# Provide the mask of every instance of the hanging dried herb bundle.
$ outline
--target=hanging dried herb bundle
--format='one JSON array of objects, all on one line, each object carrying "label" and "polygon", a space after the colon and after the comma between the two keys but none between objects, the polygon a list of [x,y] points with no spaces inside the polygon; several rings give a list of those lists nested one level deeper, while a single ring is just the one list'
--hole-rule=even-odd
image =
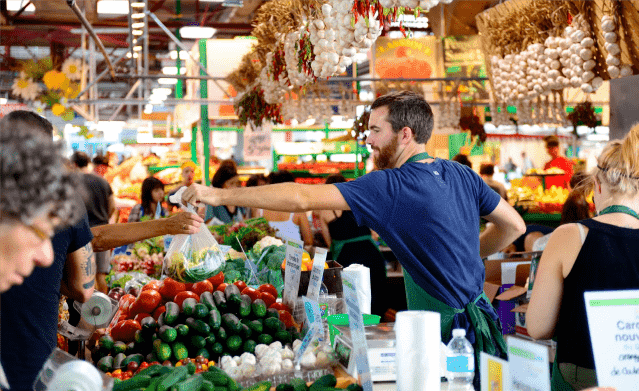
[{"label": "hanging dried herb bundle", "polygon": [[240,124],[244,126],[250,121],[257,126],[261,125],[265,120],[273,122],[275,124],[283,123],[281,112],[281,105],[275,105],[267,104],[265,100],[263,91],[259,87],[254,87],[251,91],[246,92],[235,105],[235,111],[239,118]]},{"label": "hanging dried herb bundle", "polygon": [[470,131],[472,137],[478,136],[479,140],[478,144],[485,142],[487,138],[487,135],[485,131],[484,126],[480,121],[479,117],[473,114],[461,117],[459,122],[460,128],[464,131]]},{"label": "hanging dried herb bundle", "polygon": [[312,62],[315,60],[316,54],[314,53],[314,49],[310,39],[310,33],[308,25],[302,32],[300,38],[295,47],[297,51],[298,61],[298,72],[302,72],[314,78],[312,79],[314,80],[318,79],[314,76],[314,73],[311,67]]},{"label": "hanging dried herb bundle", "polygon": [[595,128],[598,121],[594,109],[591,102],[587,101],[579,104],[575,106],[574,111],[568,114],[567,118],[572,122],[573,128],[583,125],[591,128]]},{"label": "hanging dried herb bundle", "polygon": [[364,134],[368,129],[368,124],[370,116],[370,110],[365,110],[354,122],[352,129],[356,132],[357,139],[364,139]]}]

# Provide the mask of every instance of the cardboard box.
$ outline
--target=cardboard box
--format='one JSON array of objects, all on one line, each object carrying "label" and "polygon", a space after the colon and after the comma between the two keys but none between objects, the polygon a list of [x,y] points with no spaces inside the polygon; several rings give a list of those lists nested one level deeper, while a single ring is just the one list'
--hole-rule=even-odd
[{"label": "cardboard box", "polygon": [[484,285],[484,291],[486,295],[492,302],[497,298],[498,302],[495,306],[501,322],[503,334],[513,334],[516,330],[516,315],[512,310],[519,305],[520,298],[525,297],[527,290],[525,287],[530,271],[530,258],[511,258],[513,259],[495,260],[487,260],[485,263],[486,273],[486,277]]}]

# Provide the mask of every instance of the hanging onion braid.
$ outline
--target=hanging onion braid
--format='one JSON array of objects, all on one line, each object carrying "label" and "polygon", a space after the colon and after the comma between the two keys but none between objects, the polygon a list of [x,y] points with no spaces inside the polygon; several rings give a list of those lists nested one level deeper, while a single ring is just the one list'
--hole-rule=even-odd
[{"label": "hanging onion braid", "polygon": [[65,168],[61,143],[55,142],[40,129],[34,129],[30,121],[9,120],[5,117],[0,123],[0,210],[1,216],[17,218],[30,225],[33,219],[43,213],[61,219],[61,226],[75,223],[82,213],[75,190],[80,188],[78,178]]}]

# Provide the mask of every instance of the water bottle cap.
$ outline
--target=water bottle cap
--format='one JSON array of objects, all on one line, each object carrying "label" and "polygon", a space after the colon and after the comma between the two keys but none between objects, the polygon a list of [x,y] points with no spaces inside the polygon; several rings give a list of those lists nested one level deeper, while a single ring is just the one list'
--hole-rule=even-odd
[{"label": "water bottle cap", "polygon": [[453,338],[460,337],[464,337],[466,336],[466,332],[465,329],[454,329],[452,332],[452,334]]}]

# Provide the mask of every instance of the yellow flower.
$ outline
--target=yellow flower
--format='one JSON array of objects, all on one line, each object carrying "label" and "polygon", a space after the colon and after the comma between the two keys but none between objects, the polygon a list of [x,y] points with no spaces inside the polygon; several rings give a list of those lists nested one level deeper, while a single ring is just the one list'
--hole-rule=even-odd
[{"label": "yellow flower", "polygon": [[62,115],[65,112],[66,108],[62,105],[58,103],[57,103],[52,106],[52,112],[54,115],[58,116]]},{"label": "yellow flower", "polygon": [[61,88],[63,84],[68,80],[65,74],[59,71],[51,70],[46,73],[43,77],[43,81],[47,88],[51,90]]},{"label": "yellow flower", "polygon": [[70,82],[68,87],[66,88],[64,92],[64,96],[68,99],[75,99],[78,95],[80,91],[80,86],[78,83]]}]

